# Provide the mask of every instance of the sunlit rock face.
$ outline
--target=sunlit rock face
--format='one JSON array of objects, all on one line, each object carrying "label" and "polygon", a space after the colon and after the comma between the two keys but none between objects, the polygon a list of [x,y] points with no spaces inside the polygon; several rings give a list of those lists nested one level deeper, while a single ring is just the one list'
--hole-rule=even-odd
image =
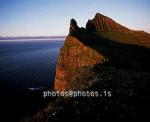
[{"label": "sunlit rock face", "polygon": [[133,31],[121,25],[110,18],[98,13],[97,13],[93,19],[92,20],[88,20],[87,24],[86,25],[86,29],[92,31],[90,30],[100,32],[102,31],[107,32],[119,32],[128,33],[132,33]]},{"label": "sunlit rock face", "polygon": [[[104,59],[105,59],[103,55],[100,54],[95,50],[87,46],[86,46],[76,38],[72,36],[68,36],[65,41],[64,46],[61,48],[60,53],[57,64],[56,69],[55,86],[55,90],[60,91],[65,91],[69,89],[74,89],[69,87],[69,84],[77,74],[82,72],[82,77],[83,75],[84,74],[89,74],[91,70],[89,72],[89,67],[92,67],[94,65],[99,63],[103,63]],[[85,67],[88,67],[88,68],[85,69]]]}]

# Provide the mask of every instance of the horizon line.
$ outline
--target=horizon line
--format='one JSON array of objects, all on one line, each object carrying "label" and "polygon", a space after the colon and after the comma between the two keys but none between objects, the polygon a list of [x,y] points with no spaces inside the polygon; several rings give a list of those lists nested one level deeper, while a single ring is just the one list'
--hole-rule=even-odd
[{"label": "horizon line", "polygon": [[42,36],[0,36],[0,38],[62,38],[67,37],[67,35],[63,35],[55,36],[44,36],[40,35]]}]

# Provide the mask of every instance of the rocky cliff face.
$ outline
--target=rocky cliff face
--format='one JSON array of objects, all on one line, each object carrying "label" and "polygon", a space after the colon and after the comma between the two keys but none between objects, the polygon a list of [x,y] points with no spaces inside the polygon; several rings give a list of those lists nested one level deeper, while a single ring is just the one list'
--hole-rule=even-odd
[{"label": "rocky cliff face", "polygon": [[[91,67],[96,64],[101,63],[105,60],[104,56],[100,54],[95,50],[87,46],[86,46],[76,38],[72,36],[68,36],[65,41],[64,46],[61,48],[60,53],[57,64],[56,70],[55,85],[55,89],[58,91],[64,91],[68,89],[71,81],[77,75],[77,71],[79,71],[79,68],[84,67]],[[73,28],[71,25],[71,29]],[[88,70],[84,71],[85,72]],[[80,70],[81,72],[81,69]]]},{"label": "rocky cliff face", "polygon": [[55,90],[60,91],[65,91],[69,89],[81,89],[81,87],[85,88],[85,86],[89,86],[96,81],[96,77],[98,76],[98,72],[95,72],[93,67],[98,64],[101,64],[110,60],[109,64],[110,64],[116,67],[128,67],[137,69],[149,67],[149,60],[143,60],[143,57],[149,57],[149,50],[142,47],[135,46],[132,44],[143,46],[150,47],[150,35],[144,32],[140,31],[134,31],[127,28],[121,25],[109,18],[101,14],[97,13],[93,20],[89,20],[86,25],[86,28],[79,28],[76,21],[72,18],[70,22],[70,27],[69,34],[66,39],[64,45],[61,49],[56,68],[55,85]]}]

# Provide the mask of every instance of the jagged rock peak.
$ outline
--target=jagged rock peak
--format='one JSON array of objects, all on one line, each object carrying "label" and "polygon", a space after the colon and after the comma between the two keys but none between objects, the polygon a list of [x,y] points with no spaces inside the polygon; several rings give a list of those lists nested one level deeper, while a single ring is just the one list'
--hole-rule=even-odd
[{"label": "jagged rock peak", "polygon": [[104,14],[96,13],[95,17],[91,20],[88,21],[86,25],[86,29],[92,31],[90,30],[100,32],[102,31],[107,32],[111,31],[120,32],[130,33],[131,31],[131,30],[121,25],[110,18],[106,16],[102,15]]},{"label": "jagged rock peak", "polygon": [[75,19],[72,18],[70,21],[70,25],[69,34],[74,34],[78,32],[79,30],[79,28]]},{"label": "jagged rock peak", "polygon": [[77,26],[77,24],[76,20],[72,18],[70,21],[70,25],[75,26]]},{"label": "jagged rock peak", "polygon": [[116,22],[112,19],[102,14],[98,13],[96,13],[95,17],[91,20],[89,19],[86,25],[86,28],[79,28],[75,19],[71,19],[70,21],[70,25],[69,34],[72,35],[76,36],[77,35],[82,33],[83,32],[116,32],[127,33],[131,33],[135,32],[131,30],[124,26],[123,26]]},{"label": "jagged rock peak", "polygon": [[107,16],[104,16],[104,15],[100,13],[96,13],[95,16],[95,18],[100,16],[105,17]]}]

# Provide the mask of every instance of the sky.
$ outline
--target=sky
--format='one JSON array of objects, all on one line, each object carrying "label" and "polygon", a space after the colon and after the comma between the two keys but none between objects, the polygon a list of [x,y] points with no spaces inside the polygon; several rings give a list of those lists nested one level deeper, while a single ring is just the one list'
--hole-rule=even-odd
[{"label": "sky", "polygon": [[85,27],[87,21],[95,16],[96,13],[100,13],[113,19],[119,23],[131,29],[138,30],[143,30],[149,33],[150,33],[150,0],[0,0],[0,36],[60,36],[67,35],[69,31],[69,27],[70,19],[74,17],[80,27]]}]

